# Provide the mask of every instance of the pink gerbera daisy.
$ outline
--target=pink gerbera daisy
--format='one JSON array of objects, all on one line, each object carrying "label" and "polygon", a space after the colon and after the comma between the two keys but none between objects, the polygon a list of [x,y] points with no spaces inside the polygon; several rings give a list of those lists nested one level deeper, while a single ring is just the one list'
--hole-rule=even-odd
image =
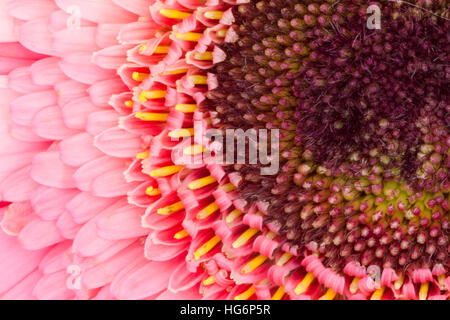
[{"label": "pink gerbera daisy", "polygon": [[[0,47],[0,220],[0,299],[448,299],[450,295],[449,244],[449,79],[449,14],[446,0],[401,2],[259,0],[1,0]],[[235,152],[235,137],[223,145],[206,137],[206,132],[219,136],[235,130],[272,133],[268,141],[250,139]],[[259,162],[250,162],[252,141],[261,156],[264,141],[272,152]],[[234,164],[219,157],[225,152],[243,161]],[[370,22],[379,12],[385,17],[380,26]],[[280,169],[267,173],[267,165]]]}]

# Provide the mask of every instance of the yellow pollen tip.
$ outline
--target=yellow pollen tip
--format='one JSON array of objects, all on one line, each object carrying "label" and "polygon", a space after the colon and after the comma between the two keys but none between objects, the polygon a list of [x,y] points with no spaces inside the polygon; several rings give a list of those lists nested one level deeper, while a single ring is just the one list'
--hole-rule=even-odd
[{"label": "yellow pollen tip", "polygon": [[382,297],[384,293],[385,288],[383,286],[382,288],[375,290],[370,299],[371,300],[381,300]]},{"label": "yellow pollen tip", "polygon": [[214,275],[209,276],[207,279],[206,278],[203,282],[203,285],[207,286],[212,284],[215,283],[215,279]]},{"label": "yellow pollen tip", "polygon": [[180,165],[172,165],[174,166],[169,166],[163,167],[153,170],[150,174],[151,177],[156,177],[154,178],[163,177],[169,176],[178,172],[184,167]]},{"label": "yellow pollen tip", "polygon": [[213,57],[212,52],[208,51],[207,51],[203,53],[198,52],[194,53],[193,58],[197,60],[205,61],[209,61],[213,60]]},{"label": "yellow pollen tip", "polygon": [[149,151],[143,151],[145,152],[138,153],[136,156],[137,159],[143,160],[148,158],[149,156]]},{"label": "yellow pollen tip", "polygon": [[161,73],[163,75],[175,75],[180,74],[187,73],[188,69],[177,69],[173,70],[168,70]]},{"label": "yellow pollen tip", "polygon": [[237,209],[233,209],[226,217],[226,223],[230,223],[234,221],[236,219],[243,214],[243,212]]},{"label": "yellow pollen tip", "polygon": [[220,20],[222,18],[223,14],[223,12],[221,11],[208,11],[204,13],[204,15],[207,19],[216,20]]},{"label": "yellow pollen tip", "polygon": [[234,300],[248,300],[256,291],[255,292],[255,288],[252,284],[252,286],[247,289],[247,290],[240,294],[234,297]]},{"label": "yellow pollen tip", "polygon": [[444,287],[445,285],[444,281],[446,277],[445,278],[445,274],[441,274],[443,275],[438,276],[438,282],[440,286]]},{"label": "yellow pollen tip", "polygon": [[188,188],[191,190],[196,190],[216,182],[217,180],[212,176],[207,176],[193,181],[188,184]]},{"label": "yellow pollen tip", "polygon": [[295,293],[295,294],[299,295],[307,291],[311,283],[314,279],[314,275],[310,272],[308,272],[302,280],[296,287],[294,291]]},{"label": "yellow pollen tip", "polygon": [[429,285],[428,281],[427,283],[422,283],[419,290],[419,300],[426,300],[428,295]]},{"label": "yellow pollen tip", "polygon": [[186,147],[183,152],[186,155],[197,155],[203,153],[206,149],[206,148],[200,145],[191,145],[193,146]]},{"label": "yellow pollen tip", "polygon": [[228,183],[221,186],[221,188],[226,192],[230,192],[236,189],[236,188],[232,183]]},{"label": "yellow pollen tip", "polygon": [[179,19],[181,20],[186,18],[192,15],[192,13],[186,12],[181,11],[172,9],[161,9],[159,13],[165,17],[172,19]]},{"label": "yellow pollen tip", "polygon": [[197,105],[195,104],[177,104],[175,107],[176,110],[185,113],[193,113],[197,109]]},{"label": "yellow pollen tip", "polygon": [[164,54],[168,53],[169,49],[169,46],[157,46],[154,51],[153,53],[156,54]]},{"label": "yellow pollen tip", "polygon": [[218,37],[225,38],[227,33],[228,29],[220,29],[222,30],[218,30],[216,33],[216,34]]},{"label": "yellow pollen tip", "polygon": [[175,37],[181,40],[196,42],[204,35],[201,33],[189,32],[182,34],[178,32],[176,32],[175,35]]},{"label": "yellow pollen tip", "polygon": [[170,115],[167,113],[162,113],[142,112],[136,112],[136,118],[140,119],[144,121],[160,121],[162,122],[167,121],[167,117]]},{"label": "yellow pollen tip", "polygon": [[284,292],[284,287],[282,286],[280,286],[276,291],[272,297],[271,296],[271,300],[281,300],[283,298],[285,291]]},{"label": "yellow pollen tip", "polygon": [[169,137],[174,138],[178,138],[189,137],[194,135],[194,130],[193,128],[189,128],[185,129],[181,128],[183,129],[176,129],[169,132]]},{"label": "yellow pollen tip", "polygon": [[249,228],[244,232],[233,242],[232,247],[236,249],[242,246],[257,233],[259,232],[259,229],[255,228]]},{"label": "yellow pollen tip", "polygon": [[199,248],[198,248],[196,252],[195,250],[194,257],[196,260],[200,259],[200,257],[206,254],[214,248],[221,240],[221,238],[217,235],[213,237],[205,243]]},{"label": "yellow pollen tip", "polygon": [[355,294],[357,292],[358,288],[359,288],[358,283],[360,279],[356,277],[354,277],[349,287],[349,291],[353,294]]},{"label": "yellow pollen tip", "polygon": [[200,220],[205,219],[211,215],[219,209],[219,206],[215,203],[217,202],[213,202],[198,212],[197,216],[196,216],[198,220]]},{"label": "yellow pollen tip", "polygon": [[133,80],[140,82],[148,78],[149,76],[149,74],[136,72],[133,72],[132,76]]},{"label": "yellow pollen tip", "polygon": [[199,75],[192,75],[194,76],[189,76],[189,81],[194,85],[206,85],[207,83],[207,76]]},{"label": "yellow pollen tip", "polygon": [[180,200],[179,202],[177,202],[168,206],[161,208],[160,207],[157,211],[158,214],[163,215],[171,215],[171,214],[181,210],[185,207],[183,205]]},{"label": "yellow pollen tip", "polygon": [[169,114],[167,113],[155,113],[141,112],[137,112],[135,115],[135,117],[144,121],[154,121],[165,122],[167,119]]},{"label": "yellow pollen tip", "polygon": [[281,266],[282,266],[288,262],[292,257],[293,256],[289,253],[285,252],[286,253],[283,253],[277,262],[276,265]]},{"label": "yellow pollen tip", "polygon": [[394,283],[394,288],[395,290],[399,290],[402,286],[404,281],[404,276],[402,273],[399,278],[400,279],[397,279]]},{"label": "yellow pollen tip", "polygon": [[161,194],[160,190],[157,188],[155,188],[151,186],[146,189],[146,194],[149,196],[156,196]]},{"label": "yellow pollen tip", "polygon": [[166,90],[151,90],[147,91],[143,91],[141,92],[139,97],[142,102],[144,102],[148,100],[149,99],[158,99],[165,98],[166,92]]},{"label": "yellow pollen tip", "polygon": [[[277,236],[276,235],[274,232],[270,231],[266,233],[265,236],[265,237],[269,239],[273,239]],[[257,214],[262,215],[262,213],[261,212],[257,212]]]},{"label": "yellow pollen tip", "polygon": [[246,274],[250,273],[256,269],[260,266],[268,259],[267,257],[262,255],[259,255],[253,259],[244,266],[241,271],[242,274]]},{"label": "yellow pollen tip", "polygon": [[129,101],[125,101],[124,103],[126,107],[131,108],[133,107],[134,103],[132,100],[127,100]]},{"label": "yellow pollen tip", "polygon": [[174,239],[175,239],[179,240],[184,238],[188,236],[189,236],[189,235],[186,230],[182,229],[184,230],[182,230],[178,232],[174,235]]},{"label": "yellow pollen tip", "polygon": [[330,287],[325,294],[318,299],[321,300],[333,300],[335,298],[336,294]]}]

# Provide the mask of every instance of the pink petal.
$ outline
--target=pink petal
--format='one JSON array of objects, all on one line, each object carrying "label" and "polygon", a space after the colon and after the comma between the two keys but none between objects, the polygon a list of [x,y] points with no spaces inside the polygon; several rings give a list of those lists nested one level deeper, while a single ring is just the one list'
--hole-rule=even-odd
[{"label": "pink petal", "polygon": [[96,111],[100,109],[94,105],[88,97],[82,97],[77,99],[73,99],[62,107],[62,111],[63,119],[65,124],[68,128],[77,129],[85,129],[89,115]]},{"label": "pink petal", "polygon": [[43,86],[52,86],[60,82],[67,80],[67,78],[64,73],[60,70],[59,65],[60,59],[55,57],[50,58],[42,59],[34,63],[30,68],[31,75],[34,83]]},{"label": "pink petal", "polygon": [[117,202],[117,199],[112,198],[100,198],[95,196],[90,193],[86,192],[81,192],[67,203],[66,208],[70,213],[76,223],[84,223],[108,207]]},{"label": "pink petal", "polygon": [[35,213],[43,219],[46,220],[54,220],[58,218],[65,210],[66,203],[72,199],[72,198],[80,192],[76,189],[62,189],[52,188],[41,186],[40,188],[36,189],[32,196],[30,200]]},{"label": "pink petal", "polygon": [[34,115],[44,108],[50,106],[56,105],[57,101],[57,96],[53,90],[46,91],[42,91],[22,96],[11,103],[11,119],[15,122],[19,124],[26,125],[31,125]]},{"label": "pink petal", "polygon": [[45,252],[44,250],[30,251],[23,249],[18,242],[16,237],[9,236],[0,231],[0,294],[8,290],[20,281],[36,268],[41,260]]},{"label": "pink petal", "polygon": [[31,194],[38,186],[38,185],[35,181],[31,179],[30,174],[31,166],[27,166],[22,169],[18,170],[9,176],[0,183],[0,197],[4,200],[12,202],[17,202],[24,201],[30,198]]},{"label": "pink petal", "polygon": [[91,62],[91,53],[71,53],[64,56],[60,64],[62,71],[69,77],[73,79],[82,83],[88,84],[92,84],[96,82],[114,77],[116,71],[110,70],[105,70],[97,66]]},{"label": "pink petal", "polygon": [[66,189],[67,188],[74,188],[76,185],[75,181],[73,178],[76,169],[68,166],[61,162],[60,155],[58,151],[52,151],[50,152],[43,152],[35,156],[32,163],[31,173],[31,177],[37,182],[46,186]]},{"label": "pink petal", "polygon": [[97,231],[98,235],[105,239],[112,240],[135,238],[148,234],[148,229],[143,228],[141,225],[141,216],[144,210],[130,205],[124,207],[109,213],[101,218],[97,222]]},{"label": "pink petal", "polygon": [[126,248],[115,255],[110,259],[94,267],[83,272],[82,280],[84,285],[88,288],[98,288],[111,283],[114,278],[114,276],[118,273],[132,261],[136,260],[142,253],[142,246],[135,244]]},{"label": "pink petal", "polygon": [[43,300],[65,300],[70,299],[74,297],[74,292],[68,289],[68,285],[69,275],[66,271],[67,270],[63,270],[58,272],[43,276],[39,281],[33,291],[33,293],[38,299]]},{"label": "pink petal", "polygon": [[28,223],[21,231],[18,237],[19,241],[25,249],[32,250],[36,250],[48,247],[59,242],[63,239],[54,222],[52,221],[46,221],[38,219],[34,219],[34,220]]},{"label": "pink petal", "polygon": [[65,139],[59,143],[59,148],[62,162],[68,165],[78,167],[101,156],[102,152],[97,149],[94,145],[94,140],[92,136],[87,133],[80,133]]},{"label": "pink petal", "polygon": [[33,290],[37,283],[41,279],[42,275],[39,270],[35,270],[29,274],[23,279],[13,287],[6,292],[0,296],[0,299],[5,300],[33,300],[37,298],[33,294]]},{"label": "pink petal", "polygon": [[166,289],[167,287],[170,276],[177,266],[180,261],[174,260],[167,262],[149,262],[126,276],[122,280],[117,286],[114,291],[114,294],[120,299],[128,299],[132,300],[137,299],[143,299],[160,292]]},{"label": "pink petal", "polygon": [[112,128],[105,131],[99,135],[95,139],[95,146],[105,153],[111,156],[121,158],[131,158],[136,156],[143,149],[141,139],[138,135],[132,134],[122,129],[118,128]]},{"label": "pink petal", "polygon": [[57,106],[52,106],[44,108],[37,112],[33,119],[33,128],[35,133],[40,136],[47,139],[52,140],[61,140],[65,138],[69,137],[77,133],[78,131],[66,127],[64,123],[60,108]]},{"label": "pink petal", "polygon": [[[121,8],[114,4],[109,0],[97,0],[93,1],[87,0],[78,0],[76,3],[82,13],[83,19],[84,19],[99,23],[125,23],[137,20],[137,16]],[[61,8],[65,10],[73,5],[73,0],[55,0],[56,4]]]}]

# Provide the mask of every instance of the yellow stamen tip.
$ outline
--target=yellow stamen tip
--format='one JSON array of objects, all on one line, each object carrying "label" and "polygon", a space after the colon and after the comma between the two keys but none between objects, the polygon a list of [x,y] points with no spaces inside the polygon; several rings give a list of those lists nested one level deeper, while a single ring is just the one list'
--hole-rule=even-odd
[{"label": "yellow stamen tip", "polygon": [[175,107],[176,110],[185,113],[193,113],[197,109],[197,105],[195,104],[177,104]]},{"label": "yellow stamen tip", "polygon": [[138,153],[136,156],[137,159],[143,160],[148,158],[149,156],[149,151],[145,151],[145,152]]},{"label": "yellow stamen tip", "polygon": [[151,177],[156,177],[154,178],[163,177],[169,176],[178,172],[184,167],[180,165],[172,165],[174,166],[169,166],[163,167],[153,170],[150,174]]},{"label": "yellow stamen tip", "polygon": [[176,129],[169,132],[169,137],[174,138],[178,138],[189,137],[194,135],[194,130],[193,128],[189,128],[185,129],[181,128],[183,129]]},{"label": "yellow stamen tip", "polygon": [[213,176],[207,176],[193,181],[188,184],[188,188],[192,190],[196,190],[208,185],[209,185],[217,181]]},{"label": "yellow stamen tip", "polygon": [[204,15],[207,19],[216,20],[220,20],[222,18],[223,14],[223,12],[221,11],[208,11],[204,13]]},{"label": "yellow stamen tip", "polygon": [[249,228],[244,232],[233,242],[232,247],[236,249],[242,246],[257,233],[259,232],[259,229],[255,228]]},{"label": "yellow stamen tip", "polygon": [[131,108],[133,107],[134,103],[132,100],[127,100],[129,101],[125,101],[125,103],[124,103],[126,107]]},{"label": "yellow stamen tip", "polygon": [[214,275],[209,276],[207,279],[206,278],[203,282],[204,285],[207,286],[212,284],[215,283],[215,279]]},{"label": "yellow stamen tip", "polygon": [[283,266],[285,264],[292,258],[292,254],[286,252],[284,253],[283,253],[279,259],[276,264],[279,266]]},{"label": "yellow stamen tip", "polygon": [[207,83],[207,76],[199,75],[191,75],[193,76],[189,76],[189,81],[194,85],[206,85]]},{"label": "yellow stamen tip", "polygon": [[233,209],[226,217],[226,223],[230,223],[234,221],[236,219],[243,214],[243,212],[237,209]]},{"label": "yellow stamen tip", "polygon": [[246,274],[250,273],[256,269],[260,266],[268,259],[267,257],[262,255],[259,255],[253,259],[244,266],[241,271],[242,274]]},{"label": "yellow stamen tip", "polygon": [[179,19],[181,20],[186,18],[192,15],[192,13],[186,12],[181,11],[172,9],[161,9],[159,13],[165,17],[172,19]]},{"label": "yellow stamen tip", "polygon": [[319,300],[333,300],[335,298],[336,294],[330,287],[325,294],[321,297],[320,296]]},{"label": "yellow stamen tip", "polygon": [[154,51],[153,53],[156,54],[164,54],[168,53],[169,49],[169,46],[157,46]]},{"label": "yellow stamen tip", "polygon": [[276,291],[272,297],[271,296],[271,300],[281,300],[283,298],[285,291],[284,292],[284,287],[282,286],[280,286]]},{"label": "yellow stamen tip", "polygon": [[238,295],[234,297],[234,300],[248,300],[256,291],[254,286],[253,285],[250,287],[245,291]]},{"label": "yellow stamen tip", "polygon": [[197,155],[203,153],[206,149],[206,148],[200,145],[191,145],[193,146],[186,147],[183,152],[184,152],[185,155]]},{"label": "yellow stamen tip", "polygon": [[228,183],[221,186],[221,188],[226,192],[230,192],[236,189],[236,188],[232,183]]},{"label": "yellow stamen tip", "polygon": [[354,294],[358,291],[359,285],[358,287],[358,283],[360,279],[356,277],[354,277],[349,287],[349,291],[353,294]]},{"label": "yellow stamen tip", "polygon": [[428,281],[427,283],[422,283],[419,290],[419,300],[426,300],[428,295],[429,285]]},{"label": "yellow stamen tip", "polygon": [[311,283],[314,279],[314,275],[310,272],[308,272],[302,280],[296,287],[294,291],[295,293],[295,294],[299,295],[307,291]]},{"label": "yellow stamen tip", "polygon": [[193,58],[197,60],[205,61],[209,61],[213,60],[213,57],[212,52],[208,51],[207,51],[203,53],[198,52],[194,53]]},{"label": "yellow stamen tip", "polygon": [[183,203],[182,205],[181,201],[162,208],[159,208],[157,211],[158,214],[163,215],[171,215],[171,214],[181,210],[184,208]]},{"label": "yellow stamen tip", "polygon": [[216,34],[218,37],[225,38],[228,31],[228,29],[221,29],[217,31]]},{"label": "yellow stamen tip", "polygon": [[196,42],[204,35],[201,33],[189,32],[182,34],[178,32],[176,32],[175,35],[175,37],[181,40]]},{"label": "yellow stamen tip", "polygon": [[175,75],[180,74],[187,73],[188,69],[177,69],[173,70],[169,70],[162,72],[162,75]]},{"label": "yellow stamen tip", "polygon": [[394,283],[394,288],[395,290],[399,290],[402,286],[404,281],[404,275],[402,274],[401,273],[399,279],[397,279]]},{"label": "yellow stamen tip", "polygon": [[156,196],[161,194],[160,190],[157,188],[155,188],[151,186],[146,189],[146,194],[149,196]]},{"label": "yellow stamen tip", "polygon": [[167,113],[155,113],[141,112],[137,112],[135,115],[135,117],[144,121],[150,121],[165,122],[167,119],[169,114]]},{"label": "yellow stamen tip", "polygon": [[217,235],[213,237],[205,243],[199,248],[197,250],[194,254],[194,258],[197,260],[201,258],[200,257],[206,254],[214,248],[221,240],[221,238]]},{"label": "yellow stamen tip", "polygon": [[182,230],[178,232],[174,235],[174,239],[175,239],[179,240],[184,238],[188,236],[189,236],[189,235],[186,230],[182,229],[184,230]]},{"label": "yellow stamen tip", "polygon": [[141,92],[139,97],[142,102],[144,102],[150,99],[159,99],[164,98],[166,94],[166,90],[153,90],[145,91],[145,90]]},{"label": "yellow stamen tip", "polygon": [[211,215],[218,210],[219,210],[219,206],[215,203],[217,202],[213,202],[198,212],[197,217],[199,220],[205,219]]},{"label": "yellow stamen tip", "polygon": [[143,81],[149,77],[149,74],[136,72],[133,72],[132,76],[133,80],[140,82]]},{"label": "yellow stamen tip", "polygon": [[371,300],[381,300],[382,297],[384,293],[385,288],[383,286],[382,288],[375,290],[372,295],[370,299]]}]

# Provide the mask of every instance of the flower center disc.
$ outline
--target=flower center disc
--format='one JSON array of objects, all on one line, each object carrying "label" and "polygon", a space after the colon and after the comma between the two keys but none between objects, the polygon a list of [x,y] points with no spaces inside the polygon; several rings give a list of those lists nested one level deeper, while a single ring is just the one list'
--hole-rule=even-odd
[{"label": "flower center disc", "polygon": [[206,109],[211,112],[214,126],[219,129],[280,129],[280,172],[272,176],[260,175],[260,166],[248,164],[231,165],[226,168],[240,176],[239,195],[250,205],[257,204],[264,215],[266,224],[277,230],[299,254],[315,252],[324,257],[323,264],[341,272],[348,261],[399,269],[433,267],[437,265],[448,266],[449,194],[450,99],[448,90],[450,77],[449,56],[450,48],[448,11],[446,1],[382,1],[369,9],[366,1],[329,1],[253,0],[247,4],[235,6],[233,12],[235,20],[229,32],[232,41],[220,46],[228,58],[208,71],[218,78],[218,86],[207,94]]}]

